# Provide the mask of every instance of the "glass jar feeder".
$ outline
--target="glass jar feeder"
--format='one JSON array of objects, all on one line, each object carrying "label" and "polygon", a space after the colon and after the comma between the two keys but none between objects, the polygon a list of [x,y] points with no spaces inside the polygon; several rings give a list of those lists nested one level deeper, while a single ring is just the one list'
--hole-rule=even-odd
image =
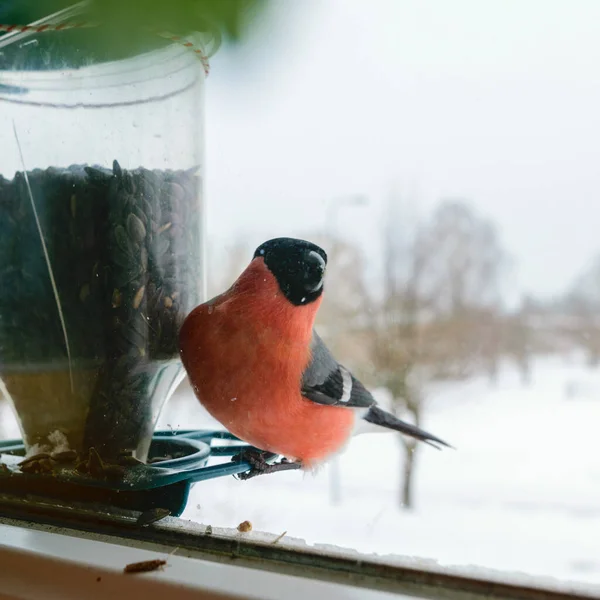
[{"label": "glass jar feeder", "polygon": [[[134,54],[98,57],[87,43],[90,30],[63,30],[0,36],[0,392],[13,404],[27,453],[74,451],[82,457],[92,448],[105,460],[129,454],[145,462],[159,412],[184,376],[178,353],[178,328],[190,310],[205,299],[203,198],[205,61],[198,59],[216,49],[207,47],[210,34],[187,36],[198,51],[142,31]],[[103,36],[101,24],[93,33]]]}]

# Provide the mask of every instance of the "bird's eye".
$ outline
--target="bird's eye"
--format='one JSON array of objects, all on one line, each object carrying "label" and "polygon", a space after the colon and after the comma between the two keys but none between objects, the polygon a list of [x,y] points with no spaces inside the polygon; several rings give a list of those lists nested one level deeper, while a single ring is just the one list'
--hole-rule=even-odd
[{"label": "bird's eye", "polygon": [[305,255],[303,276],[304,282],[304,288],[309,292],[314,292],[322,288],[326,265],[325,261],[320,254],[314,251],[310,251]]},{"label": "bird's eye", "polygon": [[308,252],[305,260],[307,264],[314,268],[320,269],[321,273],[325,272],[326,265],[325,261],[321,255],[317,252],[313,250]]}]

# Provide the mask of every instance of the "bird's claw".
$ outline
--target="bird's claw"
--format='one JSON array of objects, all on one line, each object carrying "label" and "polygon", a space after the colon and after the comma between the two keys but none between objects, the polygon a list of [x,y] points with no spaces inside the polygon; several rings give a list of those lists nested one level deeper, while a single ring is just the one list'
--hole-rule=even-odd
[{"label": "bird's claw", "polygon": [[254,449],[245,449],[238,454],[231,458],[233,462],[248,462],[252,468],[245,472],[240,473],[236,476],[241,480],[247,480],[260,475],[301,468],[301,463],[297,462],[291,462],[284,458],[279,462],[272,463],[268,462],[279,455],[273,453]]},{"label": "bird's claw", "polygon": [[249,463],[253,469],[260,469],[269,464],[268,461],[274,459],[277,455],[269,452],[260,450],[253,448],[247,448],[242,450],[237,454],[233,456],[231,460],[236,463],[245,462]]}]

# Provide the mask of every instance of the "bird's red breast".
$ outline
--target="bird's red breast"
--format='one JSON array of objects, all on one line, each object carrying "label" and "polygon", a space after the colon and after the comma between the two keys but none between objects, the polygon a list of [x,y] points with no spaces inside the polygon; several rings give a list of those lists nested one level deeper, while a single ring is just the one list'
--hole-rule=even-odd
[{"label": "bird's red breast", "polygon": [[181,357],[197,397],[212,416],[239,438],[259,448],[302,461],[306,466],[318,462],[341,447],[351,434],[354,421],[353,411],[344,408],[319,405],[302,397],[300,391],[302,374],[310,358],[310,344],[315,316],[322,298],[307,305],[294,306],[282,294],[275,278],[260,258],[255,258],[227,292],[193,310],[183,324],[180,335]]}]

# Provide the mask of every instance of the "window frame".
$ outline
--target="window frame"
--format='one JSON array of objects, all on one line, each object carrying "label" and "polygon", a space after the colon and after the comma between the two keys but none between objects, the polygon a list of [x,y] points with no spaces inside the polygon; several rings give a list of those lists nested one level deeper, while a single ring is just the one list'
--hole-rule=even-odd
[{"label": "window frame", "polygon": [[[300,540],[278,540],[280,536],[260,533],[240,534],[237,530],[216,528],[207,533],[207,526],[178,518],[170,517],[149,527],[138,527],[135,522],[138,514],[133,511],[118,511],[63,504],[35,498],[23,499],[0,495],[0,531],[7,525],[20,528],[35,534],[43,532],[88,542],[108,542],[143,551],[154,550],[153,558],[163,558],[175,549],[178,555],[209,562],[312,581],[332,584],[341,589],[346,586],[362,589],[363,598],[368,599],[371,592],[379,591],[434,600],[442,597],[449,600],[458,599],[587,600],[600,597],[600,588],[582,583],[569,583],[551,579],[471,568],[445,568],[437,566],[431,561],[394,557],[393,562],[381,556],[365,555],[358,552],[325,545],[309,546]],[[7,550],[0,534],[0,555]],[[179,560],[180,556],[172,556],[169,561]]]}]

